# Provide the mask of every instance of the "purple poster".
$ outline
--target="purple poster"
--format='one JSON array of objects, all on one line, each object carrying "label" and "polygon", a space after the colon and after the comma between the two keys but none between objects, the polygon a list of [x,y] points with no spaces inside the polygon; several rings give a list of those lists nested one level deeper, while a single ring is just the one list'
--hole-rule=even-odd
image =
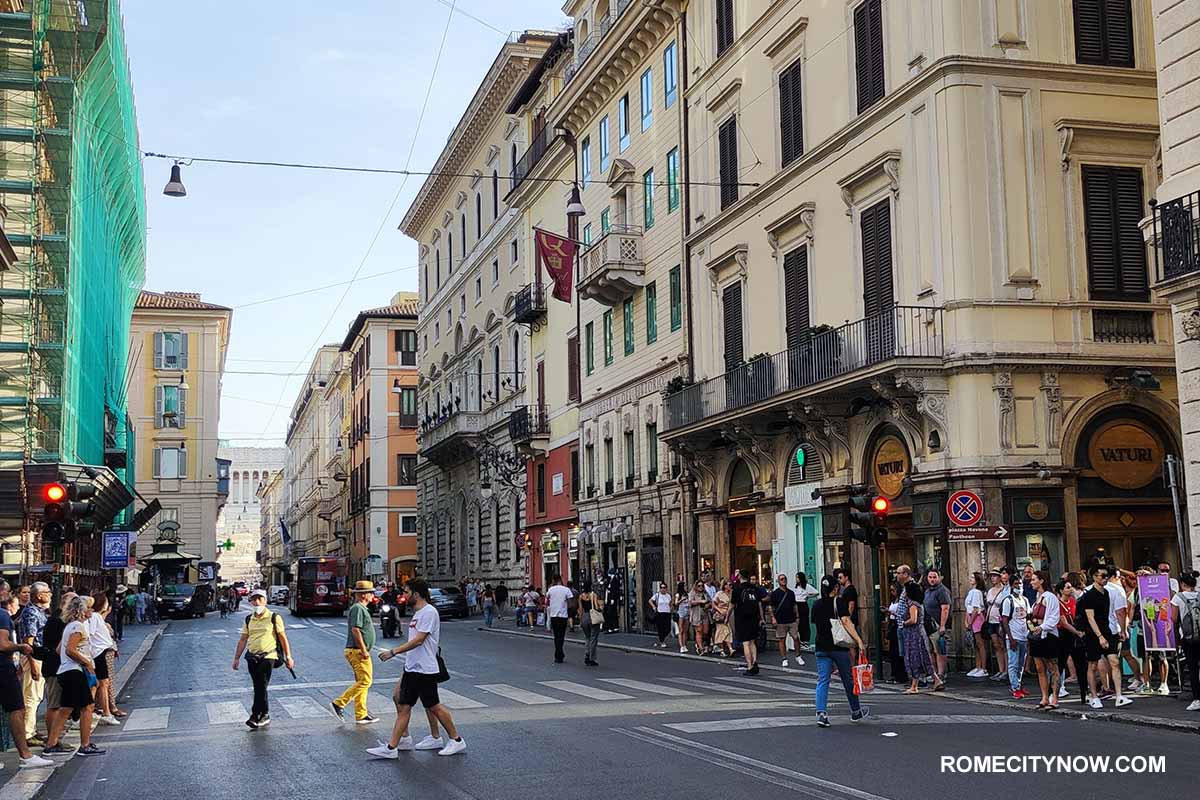
[{"label": "purple poster", "polygon": [[1174,627],[1171,621],[1169,577],[1164,575],[1138,576],[1139,609],[1145,648],[1151,651],[1157,650],[1174,652],[1177,646]]}]

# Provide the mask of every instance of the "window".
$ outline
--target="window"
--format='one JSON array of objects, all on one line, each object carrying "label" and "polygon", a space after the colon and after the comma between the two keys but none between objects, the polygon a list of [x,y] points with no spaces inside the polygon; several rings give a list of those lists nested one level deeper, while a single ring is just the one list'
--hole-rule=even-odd
[{"label": "window", "polygon": [[653,92],[652,69],[648,68],[642,73],[640,81],[641,93],[640,99],[641,107],[641,128],[642,132],[648,131],[652,124],[653,104]]},{"label": "window", "polygon": [[593,445],[589,444],[585,446],[588,489],[589,498],[594,492],[596,481],[596,469],[595,450]]},{"label": "window", "polygon": [[1144,209],[1142,175],[1138,168],[1114,166],[1082,165],[1086,249],[1090,298],[1098,300],[1148,301],[1149,295],[1145,247],[1139,224]]},{"label": "window", "polygon": [[644,228],[647,232],[653,227],[654,219],[653,199],[654,195],[654,173],[652,168],[644,173],[643,178],[643,192]]},{"label": "window", "polygon": [[625,468],[626,466],[626,480],[625,489],[632,489],[636,473],[635,458],[635,445],[634,432],[632,430],[624,432]]},{"label": "window", "polygon": [[453,235],[451,232],[447,232],[447,274],[449,275],[453,273]]},{"label": "window", "polygon": [[801,63],[799,59],[782,71],[779,78],[780,129],[781,149],[781,164],[787,166],[803,154]]},{"label": "window", "polygon": [[397,474],[396,485],[403,486],[412,486],[416,485],[417,481],[416,471],[417,467],[417,457],[413,455],[397,454]]},{"label": "window", "polygon": [[733,44],[735,36],[734,25],[734,15],[733,0],[716,0],[716,50],[717,56],[721,55]]},{"label": "window", "polygon": [[464,212],[460,214],[460,227],[461,243],[460,248],[462,257],[465,258],[467,251],[466,217]]},{"label": "window", "polygon": [[601,211],[600,221],[601,231],[602,235],[607,233],[610,228],[610,209],[606,207]]},{"label": "window", "polygon": [[606,482],[605,493],[612,493],[613,489],[614,469],[614,452],[613,439],[605,439],[604,445],[605,457],[605,478]]},{"label": "window", "polygon": [[499,180],[497,171],[493,169],[492,178],[492,200],[493,220],[498,219],[498,202]]},{"label": "window", "polygon": [[585,137],[580,144],[580,152],[579,156],[581,164],[581,173],[582,187],[585,188],[589,185],[591,176],[590,147],[590,137]]},{"label": "window", "polygon": [[673,148],[667,155],[666,166],[667,164],[668,214],[674,211],[679,207],[679,177],[678,148]]},{"label": "window", "polygon": [[492,399],[498,401],[500,397],[501,383],[501,352],[499,344],[493,346],[493,373],[492,378],[493,384],[492,395]]},{"label": "window", "polygon": [[187,451],[183,448],[171,447],[164,447],[154,449],[154,477],[164,479],[179,479],[186,478]]},{"label": "window", "polygon": [[428,266],[427,264],[423,266],[422,273],[423,299],[427,301],[431,293],[431,289],[429,282]]},{"label": "window", "polygon": [[[892,263],[890,204],[889,200],[884,200],[860,212],[860,224],[862,245],[864,316],[869,318],[889,314],[895,302]],[[888,336],[893,335],[890,321],[886,326],[876,322],[874,330],[868,329],[868,346],[888,346]]]},{"label": "window", "polygon": [[400,536],[417,536],[417,517],[409,515],[402,515],[400,518]]},{"label": "window", "polygon": [[436,280],[436,288],[440,288],[441,278],[441,250],[435,250]]},{"label": "window", "polygon": [[604,358],[604,364],[607,366],[613,364],[613,311],[610,309],[605,311],[603,316]]},{"label": "window", "polygon": [[400,396],[400,409],[399,426],[405,428],[413,428],[417,427],[417,389],[414,387],[401,387]]},{"label": "window", "polygon": [[591,233],[591,224],[589,223],[584,226],[582,234],[582,242],[585,246],[585,247],[590,245],[592,240]]},{"label": "window", "polygon": [[579,341],[577,335],[573,335],[568,338],[567,344],[568,346],[568,399],[574,401],[579,400],[580,396],[579,361]]},{"label": "window", "polygon": [[519,257],[518,240],[514,238],[510,245],[510,266],[514,266],[518,264]]},{"label": "window", "polygon": [[645,294],[646,334],[647,345],[652,344],[657,341],[657,322],[656,318],[657,298],[656,282],[652,282],[646,287]]},{"label": "window", "polygon": [[510,148],[510,191],[516,188],[516,178],[518,158],[517,144],[513,142]]},{"label": "window", "polygon": [[627,356],[634,354],[634,304],[632,298],[625,300],[623,304],[623,324],[624,354]]},{"label": "window", "polygon": [[670,310],[670,327],[672,332],[679,330],[682,323],[682,300],[681,267],[677,265],[671,269],[669,274]]},{"label": "window", "polygon": [[1077,63],[1084,64],[1129,67],[1135,66],[1134,59],[1131,0],[1074,0],[1074,26]]},{"label": "window", "polygon": [[609,141],[609,118],[606,116],[600,120],[598,133],[599,153],[599,168],[602,175],[607,172],[609,165],[610,144]]},{"label": "window", "polygon": [[784,257],[784,286],[786,341],[789,350],[799,347],[808,340],[810,328],[810,307],[808,273],[808,249],[805,244],[786,253]]},{"label": "window", "polygon": [[440,341],[440,324],[435,321],[434,333],[434,337],[435,343]]},{"label": "window", "polygon": [[538,514],[544,514],[546,509],[545,462],[536,464],[536,509]]},{"label": "window", "polygon": [[673,40],[665,49],[663,57],[664,63],[664,107],[668,108],[675,102],[677,91],[676,54],[676,45]]},{"label": "window", "polygon": [[498,284],[499,280],[499,263],[498,259],[494,259],[492,263],[492,284],[494,285]]},{"label": "window", "polygon": [[658,435],[656,423],[648,423],[646,426],[646,456],[645,458],[647,466],[648,482],[653,483],[656,481],[658,469]]},{"label": "window", "polygon": [[629,97],[627,93],[621,97],[618,102],[618,126],[619,152],[624,152],[629,145]]},{"label": "window", "polygon": [[164,332],[155,334],[155,368],[172,370],[181,369],[186,369],[188,365],[188,334],[179,332]]},{"label": "window", "polygon": [[587,376],[593,374],[595,366],[594,357],[594,322],[588,322],[585,327],[585,369]]},{"label": "window", "polygon": [[466,294],[465,292],[460,295],[460,313],[465,314],[466,310]]},{"label": "window", "polygon": [[474,282],[475,286],[475,290],[474,299],[477,301],[481,300],[482,296],[482,277],[477,275]]},{"label": "window", "polygon": [[854,10],[854,36],[857,103],[857,111],[861,114],[883,97],[885,93],[884,81],[885,75],[882,29],[882,0],[866,0]]},{"label": "window", "polygon": [[476,240],[482,239],[482,197],[480,193],[476,193],[475,198],[476,233]]},{"label": "window", "polygon": [[577,502],[579,498],[580,472],[579,453],[577,449],[571,450],[570,470],[571,496],[573,501]]},{"label": "window", "polygon": [[723,210],[738,199],[738,164],[737,141],[737,127],[736,116],[732,116],[718,127],[718,137],[719,168],[720,188],[720,208]]},{"label": "window", "polygon": [[399,355],[399,363],[403,366],[415,366],[417,362],[417,335],[415,331],[409,330],[397,330],[395,333],[395,347]]}]

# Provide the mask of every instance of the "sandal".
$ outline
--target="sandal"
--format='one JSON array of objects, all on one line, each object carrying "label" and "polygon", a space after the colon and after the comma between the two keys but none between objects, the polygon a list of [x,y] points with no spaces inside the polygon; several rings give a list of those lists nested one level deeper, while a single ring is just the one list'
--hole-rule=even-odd
[{"label": "sandal", "polygon": [[123,718],[128,716],[128,712],[123,711],[118,709],[113,711],[113,716],[119,718]]},{"label": "sandal", "polygon": [[1048,704],[1044,703],[1039,703],[1037,707],[1036,708],[1037,711],[1041,711],[1045,710],[1050,707],[1049,706]]},{"label": "sandal", "polygon": [[920,693],[918,689],[914,689],[910,688],[902,691],[902,694],[909,695],[916,695]]}]

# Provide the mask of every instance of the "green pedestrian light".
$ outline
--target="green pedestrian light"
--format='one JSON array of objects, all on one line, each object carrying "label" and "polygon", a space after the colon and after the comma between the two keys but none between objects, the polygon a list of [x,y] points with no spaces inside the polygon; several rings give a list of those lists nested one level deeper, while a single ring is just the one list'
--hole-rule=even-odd
[{"label": "green pedestrian light", "polygon": [[795,459],[798,466],[802,468],[805,466],[806,455],[803,447],[799,447],[796,451]]}]

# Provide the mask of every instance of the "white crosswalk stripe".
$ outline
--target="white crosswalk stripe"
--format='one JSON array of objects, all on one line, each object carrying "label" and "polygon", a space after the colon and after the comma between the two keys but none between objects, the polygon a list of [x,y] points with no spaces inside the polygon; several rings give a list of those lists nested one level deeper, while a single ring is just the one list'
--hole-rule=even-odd
[{"label": "white crosswalk stripe", "polygon": [[555,680],[553,681],[540,681],[542,685],[567,693],[579,695],[590,699],[607,701],[620,700],[628,700],[635,699],[630,695],[628,695],[588,686],[584,684],[563,680]]},{"label": "white crosswalk stripe", "polygon": [[618,678],[601,678],[600,681],[636,690],[673,697],[696,696],[700,693],[671,686],[667,686],[630,679]]},{"label": "white crosswalk stripe", "polygon": [[453,710],[483,708],[487,707],[486,704],[449,690],[439,687],[438,691],[440,699],[444,705]]},{"label": "white crosswalk stripe", "polygon": [[488,684],[486,685],[477,685],[476,688],[528,705],[556,704],[564,702],[559,699],[539,694],[507,684]]},{"label": "white crosswalk stripe", "polygon": [[222,701],[205,703],[210,724],[216,725],[221,724],[242,723],[249,715],[247,708],[239,701]]},{"label": "white crosswalk stripe", "polygon": [[[335,626],[331,623],[317,622],[313,622],[312,625],[319,628],[328,628]],[[292,627],[296,627],[294,624]],[[303,627],[303,625],[300,626]]]},{"label": "white crosswalk stripe", "polygon": [[318,718],[328,718],[333,716],[332,709],[327,705],[321,703],[309,695],[290,695],[277,698],[274,702],[283,708],[289,716],[295,719]]},{"label": "white crosswalk stripe", "polygon": [[798,694],[810,694],[814,691],[812,687],[804,686],[800,686],[788,683],[782,683],[766,681],[760,679],[740,677],[721,677],[719,681],[741,684],[746,684],[759,687],[767,691],[784,692]]},{"label": "white crosswalk stripe", "polygon": [[740,695],[763,695],[762,691],[742,687],[721,684],[714,681],[683,677],[669,677],[663,679],[675,683],[725,694]]},{"label": "white crosswalk stripe", "polygon": [[304,629],[308,626],[303,623],[292,623],[286,627],[290,630]]},{"label": "white crosswalk stripe", "polygon": [[123,727],[124,732],[132,732],[168,729],[171,707],[152,707],[135,709],[131,712]]}]

